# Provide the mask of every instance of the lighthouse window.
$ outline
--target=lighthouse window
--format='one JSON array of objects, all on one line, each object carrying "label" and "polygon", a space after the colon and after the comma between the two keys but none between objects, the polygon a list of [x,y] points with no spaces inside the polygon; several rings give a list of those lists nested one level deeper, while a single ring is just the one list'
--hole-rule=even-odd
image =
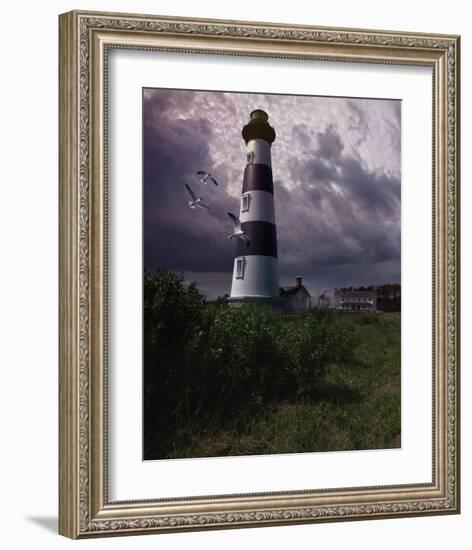
[{"label": "lighthouse window", "polygon": [[245,258],[241,257],[236,259],[236,278],[239,279],[243,279],[244,277],[244,273],[246,262]]},{"label": "lighthouse window", "polygon": [[247,163],[249,164],[253,164],[254,162],[254,151],[251,151],[247,153]]},{"label": "lighthouse window", "polygon": [[250,199],[250,194],[246,194],[242,196],[242,203],[241,210],[242,212],[246,212],[249,211]]}]

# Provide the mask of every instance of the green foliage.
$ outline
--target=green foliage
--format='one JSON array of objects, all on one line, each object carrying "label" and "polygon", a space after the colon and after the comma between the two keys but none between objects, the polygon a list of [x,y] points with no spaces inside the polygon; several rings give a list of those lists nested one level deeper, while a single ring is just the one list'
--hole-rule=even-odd
[{"label": "green foliage", "polygon": [[355,343],[355,330],[351,324],[335,322],[331,312],[324,308],[311,310],[296,323],[292,324],[286,336],[287,345],[290,355],[292,368],[296,378],[298,395],[309,396],[318,388],[325,377],[327,368],[331,363],[339,361],[348,361],[352,348]]},{"label": "green foliage", "polygon": [[203,356],[205,363],[209,364],[215,373],[218,393],[222,395],[221,389],[224,388],[225,407],[227,412],[234,413],[252,410],[261,406],[277,393],[279,387],[283,381],[287,359],[287,355],[283,348],[283,322],[270,308],[249,304],[237,309],[228,307],[218,309],[213,317],[210,329],[206,335],[207,352]]},{"label": "green foliage", "polygon": [[[325,379],[310,397],[298,397],[277,402],[260,415],[253,417],[244,430],[234,430],[229,426],[195,438],[190,446],[180,448],[178,456],[206,456],[351,450],[360,449],[385,449],[399,446],[401,425],[400,358],[401,354],[400,341],[400,316],[396,314],[385,314],[377,325],[357,324],[362,315],[334,316],[335,320],[352,325],[355,330],[356,343],[351,350],[349,361],[341,361],[327,366]],[[290,324],[298,322],[290,317]]]},{"label": "green foliage", "polygon": [[365,313],[360,315],[356,318],[356,320],[357,324],[362,325],[376,325],[380,324],[380,318],[379,314]]},{"label": "green foliage", "polygon": [[[349,407],[361,397],[358,389],[349,387],[344,379],[336,381],[332,374],[342,372],[337,367],[356,369],[362,379],[365,373],[356,366],[369,348],[359,344],[363,331],[377,330],[377,325],[337,317],[324,307],[293,316],[284,315],[266,306],[248,304],[238,308],[230,307],[223,301],[207,304],[194,284],[186,285],[181,275],[162,270],[144,275],[144,458],[196,456],[252,452],[299,452],[315,449],[320,436],[316,436],[326,411],[334,406],[333,422],[338,422],[338,436],[345,440],[344,430],[356,431],[350,425]],[[273,435],[278,447],[271,451],[272,445],[266,439],[270,430],[277,430],[280,424],[292,434],[282,442],[283,434]],[[283,413],[285,403],[299,403],[296,416]],[[381,334],[388,322],[383,320],[378,328]],[[240,449],[234,449],[234,441],[241,441]],[[307,418],[311,419],[305,427],[301,425]],[[390,431],[395,431],[396,419]]]},{"label": "green foliage", "polygon": [[205,306],[203,298],[193,283],[186,287],[183,283],[183,276],[163,270],[153,274],[146,272],[144,278],[144,432],[154,439],[157,433],[157,425],[159,425],[159,435],[164,443],[172,441],[174,428],[186,412],[189,389],[189,371],[191,367],[186,352],[188,342],[192,340],[193,334],[204,321],[205,313]]}]

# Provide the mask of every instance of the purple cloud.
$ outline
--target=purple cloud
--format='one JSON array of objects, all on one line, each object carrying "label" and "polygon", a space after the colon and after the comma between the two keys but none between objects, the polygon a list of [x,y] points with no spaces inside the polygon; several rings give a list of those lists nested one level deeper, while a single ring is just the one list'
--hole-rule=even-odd
[{"label": "purple cloud", "polygon": [[[150,270],[165,267],[183,272],[198,283],[209,298],[229,291],[235,244],[227,239],[232,227],[227,211],[238,213],[245,158],[241,129],[248,119],[250,111],[256,108],[265,108],[278,136],[272,148],[272,156],[281,284],[289,284],[297,274],[303,275],[309,290],[346,285],[376,284],[400,281],[400,102],[395,100],[375,100],[150,89],[145,89],[143,106],[144,266]],[[188,209],[185,182],[211,207],[209,211]],[[202,186],[194,173],[198,170],[208,170],[220,183],[219,187]]]}]

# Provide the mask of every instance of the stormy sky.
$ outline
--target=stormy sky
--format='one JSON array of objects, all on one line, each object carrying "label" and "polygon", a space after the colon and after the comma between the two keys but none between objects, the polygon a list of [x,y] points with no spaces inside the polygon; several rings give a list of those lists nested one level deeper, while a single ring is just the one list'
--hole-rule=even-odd
[{"label": "stormy sky", "polygon": [[[209,300],[230,292],[235,243],[226,238],[232,231],[232,223],[226,212],[238,213],[246,155],[241,129],[248,122],[250,112],[257,108],[265,110],[277,136],[272,146],[272,158],[280,279],[281,286],[293,285],[296,274],[303,276],[305,285],[312,295],[338,287],[400,282],[400,201],[401,195],[400,100],[388,100],[179,90],[145,89],[143,93],[143,158],[144,266],[148,271],[163,267],[185,273],[186,281],[195,281]],[[189,184],[199,196],[203,196],[210,209],[189,209],[185,183]],[[196,170],[210,171],[220,183],[218,187],[199,184]]]}]

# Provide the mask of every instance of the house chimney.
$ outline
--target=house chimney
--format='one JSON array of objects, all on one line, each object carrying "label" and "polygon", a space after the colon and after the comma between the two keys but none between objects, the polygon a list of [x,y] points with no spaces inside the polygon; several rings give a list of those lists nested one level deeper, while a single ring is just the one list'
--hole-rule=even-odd
[{"label": "house chimney", "polygon": [[297,288],[302,286],[302,277],[300,276],[296,276],[296,286]]}]

